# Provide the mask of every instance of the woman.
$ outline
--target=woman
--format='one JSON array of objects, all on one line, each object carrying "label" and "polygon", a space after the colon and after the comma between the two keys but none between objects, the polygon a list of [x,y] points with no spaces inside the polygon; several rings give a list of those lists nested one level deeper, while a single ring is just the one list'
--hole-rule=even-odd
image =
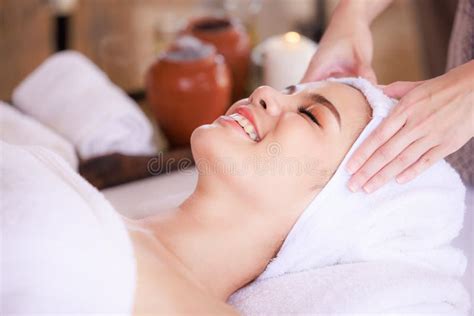
[{"label": "woman", "polygon": [[[235,103],[225,115],[209,125],[202,126],[195,130],[191,138],[191,144],[199,173],[198,183],[195,191],[182,205],[165,216],[155,216],[134,222],[131,234],[138,260],[139,280],[136,295],[135,312],[139,313],[156,310],[173,312],[199,311],[221,313],[232,311],[224,303],[231,294],[257,277],[272,259],[301,212],[330,178],[349,148],[369,119],[370,109],[360,91],[343,84],[324,82],[290,87],[281,93],[269,87],[260,87],[248,98]],[[318,178],[314,173],[280,172],[257,172],[247,161],[260,158],[265,165],[265,159],[287,161],[293,158],[302,166],[312,161],[317,162]],[[229,167],[208,170],[206,166],[224,165]],[[245,131],[240,125],[253,125]],[[270,152],[273,146],[278,146],[278,152]],[[236,171],[231,166],[244,166]],[[164,284],[163,279],[170,280]]]},{"label": "woman", "polygon": [[[230,294],[256,278],[274,256],[300,214],[331,177],[352,144],[369,120],[371,111],[361,92],[347,85],[331,82],[322,82],[288,87],[283,93],[267,87],[258,88],[250,97],[234,104],[225,115],[212,123],[196,129],[190,140],[199,173],[198,184],[193,194],[175,210],[140,220],[125,220],[133,248],[129,249],[116,214],[107,206],[92,208],[87,215],[69,214],[74,204],[94,205],[101,197],[79,177],[47,155],[35,152],[25,158],[23,150],[2,145],[2,167],[5,222],[3,226],[5,255],[2,260],[2,297],[5,304],[2,308],[3,313],[40,312],[110,312],[129,313],[132,304],[134,314],[151,313],[195,313],[234,314],[233,309],[224,303]],[[66,197],[75,189],[86,202]],[[137,273],[132,272],[133,264],[126,263],[132,252]],[[281,169],[283,163],[307,169]],[[32,162],[28,167],[17,167],[23,160]],[[51,166],[51,170],[45,170],[44,165]],[[11,196],[21,196],[17,201]]]}]

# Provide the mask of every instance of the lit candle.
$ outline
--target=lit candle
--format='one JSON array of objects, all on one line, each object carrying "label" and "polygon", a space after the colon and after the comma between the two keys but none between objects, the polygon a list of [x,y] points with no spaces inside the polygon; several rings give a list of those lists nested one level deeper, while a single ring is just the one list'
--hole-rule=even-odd
[{"label": "lit candle", "polygon": [[78,0],[49,0],[51,6],[57,15],[69,15],[73,12],[76,7],[78,3]]},{"label": "lit candle", "polygon": [[311,59],[317,48],[317,44],[296,32],[288,32],[287,34],[272,37],[263,42],[259,48],[261,56],[261,63],[263,67],[263,83],[276,89],[281,90],[290,85],[298,83],[302,78]]},{"label": "lit candle", "polygon": [[49,0],[50,7],[51,7],[54,13],[55,24],[55,33],[56,37],[55,41],[56,47],[56,51],[60,51],[65,50],[69,48],[70,22],[70,17],[78,4],[78,0]]}]

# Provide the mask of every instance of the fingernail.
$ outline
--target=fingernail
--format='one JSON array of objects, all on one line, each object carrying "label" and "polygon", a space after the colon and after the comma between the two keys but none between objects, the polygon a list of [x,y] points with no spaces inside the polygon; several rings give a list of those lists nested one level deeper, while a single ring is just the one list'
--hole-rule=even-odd
[{"label": "fingernail", "polygon": [[351,180],[348,184],[349,190],[353,192],[356,192],[359,188],[359,187],[355,182],[351,182]]},{"label": "fingernail", "polygon": [[350,162],[346,165],[346,169],[348,173],[353,174],[354,174],[357,169],[357,165],[354,163]]},{"label": "fingernail", "polygon": [[398,184],[402,184],[408,181],[409,179],[410,178],[406,175],[400,175],[402,176],[398,176],[396,177],[396,181]]},{"label": "fingernail", "polygon": [[363,186],[363,190],[367,193],[371,193],[376,189],[375,185],[371,184],[366,184],[368,185]]}]

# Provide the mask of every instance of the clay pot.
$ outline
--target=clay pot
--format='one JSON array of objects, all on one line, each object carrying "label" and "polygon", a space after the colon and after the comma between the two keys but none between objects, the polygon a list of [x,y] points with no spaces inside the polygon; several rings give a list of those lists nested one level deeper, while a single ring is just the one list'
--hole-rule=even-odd
[{"label": "clay pot", "polygon": [[167,51],[163,54],[152,64],[147,73],[146,84],[147,98],[155,115],[157,121],[172,147],[188,146],[191,134],[196,127],[213,122],[216,118],[225,113],[230,104],[231,90],[231,78],[230,73],[223,57],[215,52],[215,48],[196,39],[189,37],[181,38]]},{"label": "clay pot", "polygon": [[235,101],[245,97],[245,88],[247,83],[249,68],[251,47],[249,37],[243,25],[236,20],[223,17],[210,17],[197,18],[190,21],[185,30],[186,33],[196,37],[215,46],[218,52],[223,55],[232,72],[233,85],[232,94],[232,100]]}]

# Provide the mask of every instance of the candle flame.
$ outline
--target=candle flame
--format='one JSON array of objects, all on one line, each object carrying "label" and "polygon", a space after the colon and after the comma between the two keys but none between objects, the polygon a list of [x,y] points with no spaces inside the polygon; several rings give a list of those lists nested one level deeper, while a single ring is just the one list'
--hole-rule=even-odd
[{"label": "candle flame", "polygon": [[284,36],[285,41],[286,41],[290,43],[295,43],[299,42],[301,37],[299,33],[295,32],[287,32]]}]

